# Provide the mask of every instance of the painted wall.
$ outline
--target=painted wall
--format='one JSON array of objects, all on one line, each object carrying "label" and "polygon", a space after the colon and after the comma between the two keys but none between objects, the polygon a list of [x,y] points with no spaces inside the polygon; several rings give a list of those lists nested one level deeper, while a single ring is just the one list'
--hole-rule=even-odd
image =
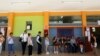
[{"label": "painted wall", "polygon": [[49,35],[50,45],[53,45],[52,38],[53,40],[53,37],[57,35],[57,29],[55,28],[50,28],[49,31]]},{"label": "painted wall", "polygon": [[53,37],[57,35],[57,29],[55,28],[50,28],[49,31],[49,37]]},{"label": "painted wall", "polygon": [[82,28],[74,28],[74,36],[77,37],[82,37]]},{"label": "painted wall", "polygon": [[[32,34],[32,36],[34,36],[35,37],[37,35],[38,31],[42,31],[42,33],[43,33],[43,25],[45,24],[43,22],[44,22],[44,17],[43,16],[15,16],[15,18],[14,18],[14,29],[13,32],[14,32],[14,36],[19,36],[21,33],[23,33],[24,30],[26,29],[26,21],[32,21],[32,30],[27,31],[30,32]],[[43,34],[42,35],[43,35]]]}]

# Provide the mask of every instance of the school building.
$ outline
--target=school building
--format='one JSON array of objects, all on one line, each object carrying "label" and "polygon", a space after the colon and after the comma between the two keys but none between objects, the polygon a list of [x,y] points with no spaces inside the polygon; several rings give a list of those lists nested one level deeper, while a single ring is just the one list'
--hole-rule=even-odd
[{"label": "school building", "polygon": [[[81,37],[86,36],[90,37],[91,33],[91,32],[95,32],[97,38],[98,44],[99,42],[98,46],[100,46],[100,15],[100,1],[98,0],[41,0],[43,1],[39,0],[13,0],[7,1],[9,0],[2,0],[4,1],[0,1],[0,30],[5,36],[5,40],[6,38],[6,37],[10,32],[14,32],[13,33],[16,38],[18,38],[22,32],[26,29],[31,33],[33,37],[37,37],[36,36],[39,30],[40,31],[42,32],[42,36],[45,36],[43,35],[48,34],[50,38],[53,38],[54,36],[61,37],[72,36],[77,37]],[[88,39],[90,39],[89,37]]]}]

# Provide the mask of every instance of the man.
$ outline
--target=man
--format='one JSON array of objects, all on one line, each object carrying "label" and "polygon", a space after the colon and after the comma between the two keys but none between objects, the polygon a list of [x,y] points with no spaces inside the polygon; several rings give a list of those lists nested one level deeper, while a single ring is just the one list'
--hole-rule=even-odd
[{"label": "man", "polygon": [[36,36],[36,41],[38,45],[38,47],[37,54],[41,54],[42,52],[42,42],[41,35],[41,31],[39,31],[37,37]]},{"label": "man", "polygon": [[23,33],[20,35],[22,48],[22,55],[26,54],[25,53],[27,43],[28,35],[27,30],[25,30],[24,33]]}]

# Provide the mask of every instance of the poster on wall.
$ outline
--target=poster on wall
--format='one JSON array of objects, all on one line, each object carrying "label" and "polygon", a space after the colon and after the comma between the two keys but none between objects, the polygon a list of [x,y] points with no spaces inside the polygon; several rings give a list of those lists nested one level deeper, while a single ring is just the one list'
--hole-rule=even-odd
[{"label": "poster on wall", "polygon": [[26,21],[26,29],[28,30],[32,30],[32,21]]},{"label": "poster on wall", "polygon": [[27,30],[30,30],[30,25],[27,25]]}]

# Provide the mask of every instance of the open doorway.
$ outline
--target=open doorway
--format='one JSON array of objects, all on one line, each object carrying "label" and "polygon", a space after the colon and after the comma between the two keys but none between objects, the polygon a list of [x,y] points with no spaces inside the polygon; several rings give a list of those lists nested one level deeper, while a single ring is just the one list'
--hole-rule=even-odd
[{"label": "open doorway", "polygon": [[3,44],[3,48],[1,49],[5,50],[6,46],[6,42],[7,32],[7,27],[0,27],[0,33],[1,31],[3,35],[5,40]]},{"label": "open doorway", "polygon": [[7,31],[8,21],[8,17],[6,16],[0,16],[0,33],[1,31],[3,35],[5,39],[5,40],[3,44],[3,50],[7,49],[6,48],[6,43]]}]

